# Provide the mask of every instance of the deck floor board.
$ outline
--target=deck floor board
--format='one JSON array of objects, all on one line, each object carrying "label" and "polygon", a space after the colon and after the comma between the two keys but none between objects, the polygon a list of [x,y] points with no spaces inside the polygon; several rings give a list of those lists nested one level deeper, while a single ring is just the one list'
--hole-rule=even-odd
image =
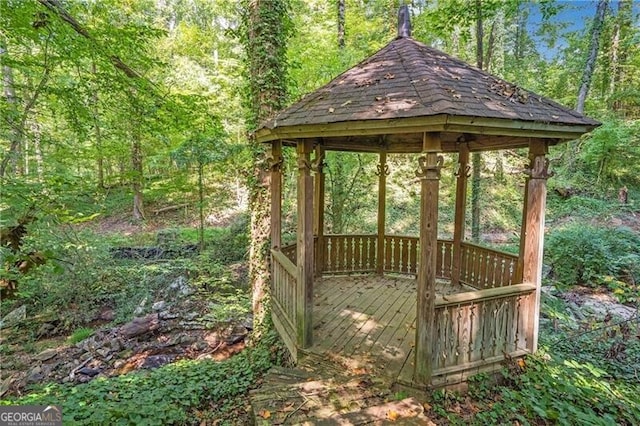
[{"label": "deck floor board", "polygon": [[[416,279],[398,276],[357,275],[324,277],[315,281],[314,330],[314,346],[310,348],[310,352],[347,358],[356,365],[382,374],[393,379],[397,378],[403,368],[405,375],[412,362],[409,358],[412,351],[415,333],[416,305]],[[439,294],[450,294],[465,291],[462,287],[452,287],[449,281],[439,281],[435,290]]]}]

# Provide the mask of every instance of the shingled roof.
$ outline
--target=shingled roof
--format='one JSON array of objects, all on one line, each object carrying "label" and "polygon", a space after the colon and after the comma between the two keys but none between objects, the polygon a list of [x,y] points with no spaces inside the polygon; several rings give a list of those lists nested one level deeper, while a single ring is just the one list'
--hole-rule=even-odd
[{"label": "shingled roof", "polygon": [[256,132],[259,141],[290,138],[323,137],[331,138],[380,135],[431,131],[517,137],[539,137],[557,140],[574,138],[596,127],[600,123],[553,101],[498,78],[436,49],[427,46],[409,37],[399,37],[365,60],[337,77],[329,83],[279,113]]}]

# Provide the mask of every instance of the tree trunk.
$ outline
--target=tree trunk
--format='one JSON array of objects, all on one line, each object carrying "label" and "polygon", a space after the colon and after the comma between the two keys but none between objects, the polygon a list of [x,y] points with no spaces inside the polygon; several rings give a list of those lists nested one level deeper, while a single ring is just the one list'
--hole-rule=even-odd
[{"label": "tree trunk", "polygon": [[204,220],[205,222],[204,213],[204,186],[203,179],[204,165],[202,162],[198,162],[198,184],[199,206],[199,249],[201,253],[204,249]]},{"label": "tree trunk", "polygon": [[611,50],[611,77],[609,91],[609,96],[613,98],[611,105],[612,109],[616,111],[622,109],[623,104],[616,96],[616,91],[623,81],[624,78],[623,67],[626,63],[628,56],[628,38],[632,23],[632,0],[621,0],[618,4],[618,9],[616,17]]},{"label": "tree trunk", "polygon": [[[9,137],[10,141],[10,146],[9,151],[5,154],[0,163],[0,178],[4,177],[10,165],[13,173],[17,173],[17,163],[19,159],[20,151],[23,141],[23,130],[21,123],[20,115],[18,111],[18,102],[15,92],[13,76],[13,69],[7,65],[3,65],[2,70],[3,92],[10,111],[6,118],[11,128]],[[7,55],[7,50],[3,40],[0,40],[0,57]]]},{"label": "tree trunk", "polygon": [[608,4],[608,0],[599,0],[597,6],[596,12],[591,31],[591,38],[587,60],[584,67],[577,99],[576,111],[582,113],[584,110],[584,106],[591,83],[596,63],[599,47],[600,37]]},{"label": "tree trunk", "polygon": [[[254,129],[268,117],[284,106],[286,98],[286,44],[289,33],[287,22],[287,0],[245,0],[243,4],[245,12],[245,29],[244,40],[249,73],[249,96],[250,116],[248,122],[250,130]],[[265,147],[251,140],[251,145],[253,169],[249,181],[251,225],[250,229],[249,276],[252,287],[252,305],[254,316],[254,338],[259,339],[264,331],[269,313],[267,302],[269,294],[270,282],[269,252],[270,248],[270,176],[268,172]]]},{"label": "tree trunk", "polygon": [[341,49],[345,47],[345,0],[337,0],[338,15],[337,18],[338,23],[337,34],[338,45]]},{"label": "tree trunk", "polygon": [[141,141],[141,137],[137,130],[132,131],[132,141],[131,160],[132,168],[132,187],[134,199],[133,200],[133,217],[137,220],[145,220],[143,197],[143,165]]},{"label": "tree trunk", "polygon": [[[94,88],[92,95],[92,99],[93,103],[92,108],[92,115],[94,131],[97,161],[97,181],[99,189],[105,189],[104,170],[104,156],[102,146],[102,136],[99,121],[98,101],[99,101],[97,88]],[[95,79],[96,73],[96,66],[94,61],[92,64],[92,73]]]},{"label": "tree trunk", "polygon": [[[471,214],[472,224],[471,228],[472,234],[472,240],[479,243],[480,237],[480,191],[481,187],[480,183],[481,173],[481,154],[477,152],[473,152],[472,157]],[[477,67],[483,69],[484,46],[483,41],[484,33],[483,29],[482,6],[481,0],[475,0],[476,26],[476,53]]]}]

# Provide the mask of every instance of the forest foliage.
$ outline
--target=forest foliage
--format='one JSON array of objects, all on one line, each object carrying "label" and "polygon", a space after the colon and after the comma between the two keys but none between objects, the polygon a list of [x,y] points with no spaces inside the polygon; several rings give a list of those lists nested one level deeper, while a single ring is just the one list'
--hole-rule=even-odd
[{"label": "forest foliage", "polygon": [[[247,258],[249,225],[241,218],[228,230],[208,233],[204,228],[229,212],[242,214],[258,199],[254,188],[264,170],[264,152],[250,140],[250,132],[267,115],[311,92],[382,47],[396,36],[396,13],[400,3],[410,3],[414,38],[473,64],[479,62],[489,72],[571,108],[576,107],[581,87],[589,80],[583,113],[602,122],[602,126],[582,138],[553,148],[549,156],[555,175],[549,182],[547,253],[548,282],[564,288],[578,284],[608,288],[623,302],[637,302],[640,277],[639,229],[624,226],[622,218],[638,216],[640,192],[640,30],[638,5],[630,0],[591,2],[606,6],[603,21],[597,24],[596,7],[581,26],[582,4],[552,0],[479,0],[473,5],[464,0],[417,1],[385,0],[273,0],[261,2],[277,16],[277,33],[262,36],[286,44],[286,50],[259,53],[276,61],[280,71],[255,78],[260,67],[247,41],[253,1],[201,0],[0,0],[0,59],[3,92],[0,98],[0,227],[2,231],[0,284],[17,283],[13,300],[2,300],[2,311],[28,299],[32,313],[75,306],[82,315],[68,317],[67,331],[82,330],[94,309],[106,301],[120,306],[118,322],[130,317],[141,291],[152,291],[156,277],[178,270],[209,278],[223,275],[220,264]],[[199,224],[200,257],[168,264],[164,268],[113,264],[109,250],[121,237],[98,238],[87,229],[102,220],[118,218],[141,228],[162,209],[179,212],[176,226]],[[376,226],[376,155],[329,152],[326,159],[326,232],[372,232]],[[484,153],[481,159],[481,240],[514,251],[519,238],[526,152],[519,150]],[[476,388],[477,393],[493,398],[501,391],[499,409],[521,422],[508,403],[522,401],[528,417],[554,422],[563,409],[561,394],[543,394],[528,382],[547,380],[552,387],[561,376],[576,384],[600,375],[614,376],[625,368],[621,363],[610,373],[595,358],[561,371],[535,358],[527,375],[507,375],[512,385],[498,391]],[[412,235],[418,232],[419,202],[414,156],[389,156],[387,232]],[[196,368],[182,363],[163,375],[136,375],[130,380],[149,390],[148,404],[159,402],[158,390],[194,386],[187,395],[198,404],[211,403],[210,389],[181,378],[183,370]],[[296,166],[292,150],[284,150],[283,239],[295,238]],[[605,389],[584,388],[579,395],[559,387],[574,397],[603,403],[596,395],[608,391],[622,402],[616,406],[602,408],[607,417],[640,418],[628,400],[635,389],[620,385]],[[447,154],[441,182],[440,235],[452,234],[455,157]],[[97,382],[78,395],[65,386],[44,387],[32,400],[46,402],[50,396],[75,398],[81,404],[104,391],[104,382]],[[268,367],[268,354],[258,349],[259,362],[222,391],[227,398],[245,391],[254,376]],[[225,366],[203,365],[197,371],[226,380],[227,368],[246,368],[251,353]],[[173,399],[161,401],[168,420],[183,421],[189,411]],[[135,409],[123,414],[116,405],[105,401],[107,421],[140,414]],[[265,86],[278,92],[266,101],[268,113],[257,110]],[[551,398],[558,406],[541,413],[535,399]],[[125,377],[115,382],[114,392],[132,392]],[[598,40],[592,71],[587,71],[596,27]],[[576,355],[556,342],[552,342],[566,359]],[[442,394],[442,405],[461,403],[453,396]],[[488,410],[484,422],[504,412]],[[478,41],[478,16],[484,29]],[[29,274],[20,267],[34,264]],[[484,48],[478,58],[479,40]]]}]

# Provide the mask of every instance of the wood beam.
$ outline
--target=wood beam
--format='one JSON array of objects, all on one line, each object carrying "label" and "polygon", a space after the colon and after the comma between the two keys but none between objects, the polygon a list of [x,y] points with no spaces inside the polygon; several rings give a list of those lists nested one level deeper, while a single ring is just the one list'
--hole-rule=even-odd
[{"label": "wood beam", "polygon": [[376,273],[382,276],[384,268],[384,244],[386,215],[386,179],[389,173],[389,169],[387,163],[387,153],[383,151],[379,155],[379,164],[377,165],[378,185],[378,201],[377,224],[377,242],[376,265]]},{"label": "wood beam", "polygon": [[313,166],[313,171],[315,172],[314,185],[314,227],[313,232],[317,241],[316,250],[314,253],[315,261],[315,276],[322,276],[324,264],[324,226],[325,206],[324,202],[325,198],[325,175],[323,170],[324,166],[325,151],[323,146],[319,144],[315,148],[315,156]]},{"label": "wood beam", "polygon": [[431,379],[433,368],[432,362],[435,333],[434,329],[435,319],[435,296],[437,253],[437,231],[440,170],[443,164],[443,157],[439,154],[441,150],[441,142],[437,133],[424,133],[423,144],[423,155],[419,159],[419,168],[416,173],[421,181],[420,237],[419,241],[420,247],[419,267],[417,279],[417,304],[414,379],[415,383],[428,385]]},{"label": "wood beam", "polygon": [[311,175],[311,162],[310,155],[313,149],[313,140],[306,140],[300,142],[297,146],[298,182],[297,195],[298,218],[297,229],[297,271],[296,330],[298,347],[305,348],[312,346],[313,334],[312,319],[313,297],[313,260],[314,256],[313,249],[313,179]]},{"label": "wood beam", "polygon": [[281,223],[282,201],[282,173],[281,171],[283,162],[282,151],[282,144],[280,140],[272,142],[271,147],[270,170],[271,168],[271,249],[280,249],[281,245]]},{"label": "wood beam", "polygon": [[540,296],[542,276],[543,250],[545,216],[546,196],[546,181],[549,176],[548,168],[549,160],[545,157],[548,147],[537,144],[532,144],[529,149],[530,165],[526,172],[528,176],[526,184],[525,219],[523,226],[523,233],[521,237],[521,261],[522,281],[536,284],[536,291],[524,301],[525,336],[527,349],[534,353],[537,349],[539,322]]},{"label": "wood beam", "polygon": [[456,285],[460,282],[461,266],[461,244],[464,239],[465,227],[465,218],[467,191],[467,182],[469,175],[469,150],[466,144],[462,143],[459,148],[458,165],[456,185],[455,211],[454,216],[453,250],[452,269],[452,274],[451,278],[452,284]]}]

